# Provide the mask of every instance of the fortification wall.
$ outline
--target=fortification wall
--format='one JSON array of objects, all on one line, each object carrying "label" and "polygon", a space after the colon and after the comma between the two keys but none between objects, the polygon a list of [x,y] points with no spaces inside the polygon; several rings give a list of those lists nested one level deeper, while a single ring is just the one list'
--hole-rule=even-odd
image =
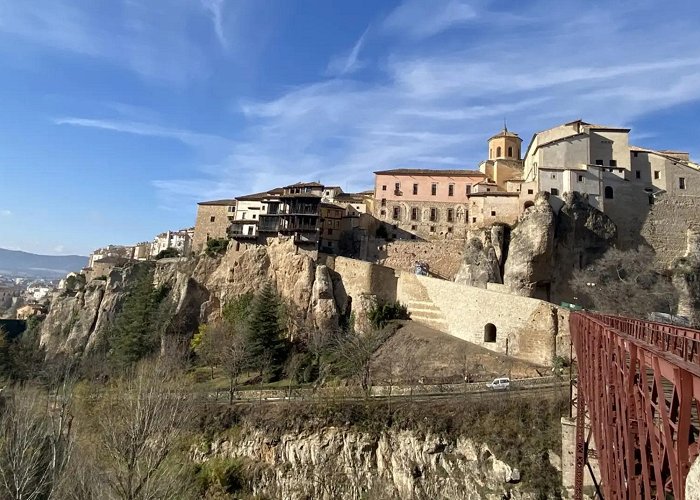
[{"label": "fortification wall", "polygon": [[655,251],[659,259],[667,268],[673,260],[684,255],[686,250],[686,231],[693,222],[700,222],[700,197],[690,196],[669,196],[661,195],[655,200],[641,229],[640,240],[649,243]]},{"label": "fortification wall", "polygon": [[391,268],[359,260],[342,257],[336,257],[332,259],[327,259],[326,264],[333,270],[340,275],[346,294],[356,298],[363,294],[374,295],[381,299],[392,301],[397,300],[397,282],[396,271]]},{"label": "fortification wall", "polygon": [[[545,365],[551,364],[553,358],[557,353],[557,339],[565,343],[568,335],[568,326],[559,328],[560,323],[568,325],[568,312],[549,303],[540,300],[492,291],[428,277],[418,276],[418,280],[425,289],[432,303],[440,309],[446,320],[447,333],[462,339],[500,353],[509,355],[535,363]],[[397,299],[406,303],[411,300],[408,290],[410,280],[415,279],[406,272],[399,275]],[[496,335],[495,343],[486,340],[485,333],[491,326],[495,327]]]}]

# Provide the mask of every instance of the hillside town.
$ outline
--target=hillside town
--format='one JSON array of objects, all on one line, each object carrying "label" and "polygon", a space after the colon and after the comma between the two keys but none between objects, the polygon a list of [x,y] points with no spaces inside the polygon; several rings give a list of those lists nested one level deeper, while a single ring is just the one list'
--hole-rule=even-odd
[{"label": "hillside town", "polygon": [[559,211],[567,193],[580,192],[590,205],[606,214],[618,227],[617,244],[623,248],[634,248],[641,243],[649,244],[664,262],[669,263],[684,250],[687,221],[693,221],[700,199],[700,165],[692,161],[686,151],[656,150],[629,144],[629,128],[598,125],[576,120],[534,134],[523,150],[523,140],[506,126],[486,141],[485,159],[472,169],[398,168],[374,171],[373,190],[347,194],[338,186],[326,185],[319,181],[302,181],[288,186],[271,186],[268,191],[223,199],[198,202],[195,227],[160,233],[151,241],[128,246],[112,245],[93,251],[85,272],[94,277],[106,275],[113,268],[131,260],[150,260],[161,256],[184,257],[204,251],[209,241],[232,240],[236,246],[262,244],[279,235],[291,236],[300,250],[347,256],[372,261],[378,260],[377,239],[433,243],[467,239],[474,232],[496,224],[515,225],[524,212],[534,204],[537,193],[545,192],[554,211]]}]

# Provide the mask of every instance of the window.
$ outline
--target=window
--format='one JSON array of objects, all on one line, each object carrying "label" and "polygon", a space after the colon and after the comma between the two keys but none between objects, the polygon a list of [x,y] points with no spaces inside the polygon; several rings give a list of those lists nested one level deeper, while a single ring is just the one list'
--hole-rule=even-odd
[{"label": "window", "polygon": [[610,160],[609,161],[609,165],[613,167],[616,167],[617,165],[617,161],[612,159]]},{"label": "window", "polygon": [[532,190],[534,189],[528,189],[527,192],[527,194],[532,195],[534,191]]},{"label": "window", "polygon": [[501,157],[502,150],[500,146],[496,148],[498,149],[497,150],[496,155],[497,157]]},{"label": "window", "polygon": [[604,164],[602,159],[597,159],[596,161],[595,159],[595,164],[599,166],[603,166],[603,164]]},{"label": "window", "polygon": [[638,157],[638,152],[635,151],[634,153],[633,151],[633,155],[635,158]]},{"label": "window", "polygon": [[386,200],[387,199],[383,198],[381,200],[381,206],[384,207],[386,206]]},{"label": "window", "polygon": [[433,233],[434,233],[436,229],[435,226],[430,226],[430,232]]},{"label": "window", "polygon": [[400,217],[400,207],[393,207],[393,218],[394,220],[398,220]]},{"label": "window", "polygon": [[413,195],[417,195],[418,193],[418,184],[416,183],[413,184],[413,189],[412,191]]},{"label": "window", "polygon": [[654,179],[658,180],[659,178],[660,180],[660,171],[654,171]]},{"label": "window", "polygon": [[256,214],[253,214],[252,217],[252,219],[256,219]]},{"label": "window", "polygon": [[449,184],[448,189],[448,196],[453,196],[454,194],[454,184]]},{"label": "window", "polygon": [[624,169],[620,168],[619,170],[618,168],[618,173],[623,173],[624,171]]},{"label": "window", "polygon": [[635,173],[635,177],[636,179],[640,179],[641,178],[641,174],[640,170],[636,170]]},{"label": "window", "polygon": [[336,220],[334,226],[335,228],[339,228],[339,221]]},{"label": "window", "polygon": [[466,187],[466,195],[472,194],[471,193],[472,189],[472,185],[471,184],[467,184]]},{"label": "window", "polygon": [[512,147],[508,147],[508,157],[512,157],[513,156],[512,151]]},{"label": "window", "polygon": [[680,177],[679,180],[679,189],[683,190],[686,189],[686,184],[685,179],[684,177]]},{"label": "window", "polygon": [[493,211],[491,211],[491,216],[496,216],[496,211],[491,210]]},{"label": "window", "polygon": [[450,225],[448,228],[447,226],[447,231],[448,233],[452,233],[453,231],[453,229]]},{"label": "window", "polygon": [[493,158],[493,151],[490,147],[489,152],[489,158]]},{"label": "window", "polygon": [[436,195],[437,191],[437,185],[436,183],[432,183],[431,188],[431,195],[434,196]]},{"label": "window", "polygon": [[329,228],[327,230],[327,234],[330,235],[334,234],[333,233],[333,229]]},{"label": "window", "polygon": [[437,209],[435,208],[431,208],[430,211],[430,221],[434,221],[433,222],[437,220]]},{"label": "window", "polygon": [[380,216],[384,217],[385,215],[386,217],[386,210],[381,210],[380,212]]},{"label": "window", "polygon": [[412,225],[411,228],[411,230],[415,231],[416,229],[417,231],[417,227],[416,225]]},{"label": "window", "polygon": [[556,174],[554,173],[550,175],[552,176],[551,177],[552,179],[556,179]]},{"label": "window", "polygon": [[400,196],[401,194],[400,188],[400,184],[398,181],[396,184],[395,182],[395,186],[394,193],[395,195]]},{"label": "window", "polygon": [[604,195],[605,199],[613,199],[614,197],[613,188],[610,186],[606,186],[604,190]]},{"label": "window", "polygon": [[487,323],[484,327],[484,343],[495,343],[497,338],[497,329],[495,325],[491,323]]},{"label": "window", "polygon": [[387,186],[386,185],[382,185],[382,191],[386,191]]},{"label": "window", "polygon": [[211,223],[215,222],[215,216],[211,216],[210,218],[210,222],[213,222]]},{"label": "window", "polygon": [[584,178],[583,180],[583,175],[579,174],[578,173],[577,180],[579,182],[583,182]]},{"label": "window", "polygon": [[453,222],[453,218],[454,210],[452,209],[447,209],[447,222]]},{"label": "window", "polygon": [[418,219],[418,208],[413,207],[411,210],[411,220],[415,220],[414,221]]},{"label": "window", "polygon": [[473,217],[472,219],[472,223],[476,223],[477,221],[476,217]]},{"label": "window", "polygon": [[559,192],[557,188],[551,188],[550,193],[552,194],[550,195],[555,195],[555,196],[559,194]]}]

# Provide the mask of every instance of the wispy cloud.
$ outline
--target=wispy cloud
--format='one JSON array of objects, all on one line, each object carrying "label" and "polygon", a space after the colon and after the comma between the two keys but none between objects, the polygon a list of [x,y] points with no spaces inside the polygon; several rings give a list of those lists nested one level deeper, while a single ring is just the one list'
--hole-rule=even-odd
[{"label": "wispy cloud", "polygon": [[328,74],[342,76],[347,75],[356,71],[362,67],[363,65],[359,58],[360,52],[364,44],[370,28],[369,26],[358,39],[348,54],[332,58],[328,65],[327,72]]},{"label": "wispy cloud", "polygon": [[477,18],[477,12],[471,4],[465,0],[406,0],[388,15],[383,24],[384,30],[417,39],[430,37],[452,27],[472,20]]},{"label": "wispy cloud", "polygon": [[225,2],[225,0],[200,0],[203,6],[207,11],[211,18],[216,36],[219,42],[224,49],[228,48],[228,42],[224,30],[223,21],[223,17]]},{"label": "wispy cloud", "polygon": [[54,118],[54,123],[58,125],[67,125],[100,129],[143,136],[166,138],[176,140],[186,145],[197,148],[220,147],[230,144],[229,140],[217,135],[205,134],[182,129],[170,128],[152,124],[132,121],[128,121],[101,119],[95,119],[75,117]]},{"label": "wispy cloud", "polygon": [[29,43],[28,47],[49,51],[63,51],[106,60],[135,72],[150,81],[181,85],[209,74],[207,54],[198,41],[187,28],[187,21],[193,17],[211,15],[216,18],[217,36],[222,35],[220,11],[213,0],[209,11],[203,9],[201,5],[188,0],[173,0],[167,3],[144,0],[116,0],[108,5],[97,2],[73,2],[69,0],[35,0],[28,2],[0,2],[0,34]]}]

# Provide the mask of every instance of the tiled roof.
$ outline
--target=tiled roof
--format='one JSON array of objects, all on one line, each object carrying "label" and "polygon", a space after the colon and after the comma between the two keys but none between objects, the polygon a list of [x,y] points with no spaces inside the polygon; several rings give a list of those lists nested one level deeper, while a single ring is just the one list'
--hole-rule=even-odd
[{"label": "tiled roof", "polygon": [[379,174],[394,175],[412,175],[419,176],[423,175],[430,176],[454,176],[485,177],[487,176],[479,171],[471,170],[449,170],[427,169],[420,169],[398,168],[400,169],[395,169],[379,171],[375,171],[374,174],[381,175]]},{"label": "tiled roof", "polygon": [[268,191],[246,195],[240,196],[235,199],[241,201],[250,201],[263,200],[270,197],[282,194],[284,190],[281,188],[275,188]]},{"label": "tiled roof", "polygon": [[235,200],[233,199],[224,199],[222,200],[216,200],[199,202],[198,205],[211,205],[226,206],[235,205]]}]

